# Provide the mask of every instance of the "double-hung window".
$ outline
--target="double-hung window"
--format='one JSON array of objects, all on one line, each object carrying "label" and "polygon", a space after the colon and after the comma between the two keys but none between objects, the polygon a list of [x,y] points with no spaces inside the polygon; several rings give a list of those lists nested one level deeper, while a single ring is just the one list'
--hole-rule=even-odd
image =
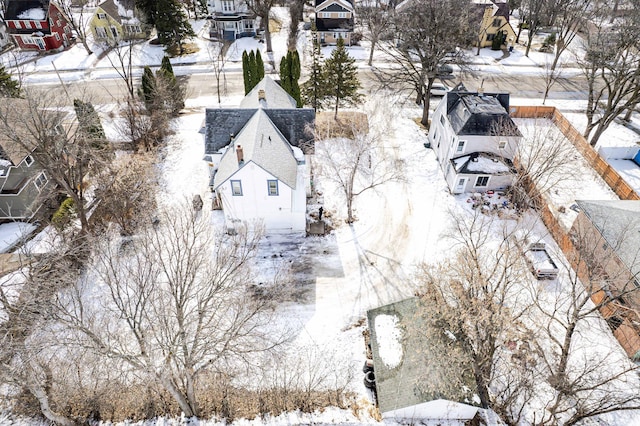
[{"label": "double-hung window", "polygon": [[241,196],[243,195],[241,181],[239,180],[232,180],[230,181],[231,185],[232,195],[235,196]]},{"label": "double-hung window", "polygon": [[276,180],[267,180],[268,188],[268,195],[271,196],[278,196],[278,181]]},{"label": "double-hung window", "polygon": [[487,187],[489,180],[489,176],[478,176],[476,179],[475,185],[474,186],[479,188],[486,187]]}]

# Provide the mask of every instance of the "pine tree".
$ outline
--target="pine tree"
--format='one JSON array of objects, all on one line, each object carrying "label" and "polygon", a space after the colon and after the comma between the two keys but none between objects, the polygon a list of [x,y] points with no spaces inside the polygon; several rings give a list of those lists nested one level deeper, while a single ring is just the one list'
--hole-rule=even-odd
[{"label": "pine tree", "polygon": [[347,106],[361,104],[363,95],[358,92],[361,86],[357,76],[357,68],[355,64],[355,59],[349,55],[344,45],[344,40],[340,37],[334,50],[330,58],[325,61],[322,72],[326,90],[325,98],[330,102],[335,102],[335,111],[334,118],[337,119],[338,110],[340,105]]},{"label": "pine tree", "polygon": [[312,34],[311,38],[313,47],[311,55],[312,59],[309,69],[310,78],[302,85],[302,98],[305,104],[309,105],[316,111],[320,110],[322,107],[326,86],[325,88],[324,76],[322,71],[323,67],[323,63],[322,54],[318,40],[315,24],[312,24]]},{"label": "pine tree", "polygon": [[159,41],[164,45],[168,47],[177,45],[179,49],[179,54],[183,54],[183,40],[196,35],[191,26],[180,2],[176,0],[157,0],[155,23]]},{"label": "pine tree", "polygon": [[105,144],[106,138],[105,132],[98,115],[93,106],[90,102],[84,102],[79,99],[73,99],[74,107],[80,130],[90,138],[93,142],[95,147],[103,146]]},{"label": "pine tree", "polygon": [[300,66],[299,57],[297,51],[288,51],[287,55],[283,57],[280,63],[280,79],[282,88],[296,100],[297,107],[301,107],[302,105],[301,95],[298,80],[300,76]]},{"label": "pine tree", "polygon": [[249,53],[249,70],[250,91],[255,87],[259,80],[257,80],[257,71],[255,51],[251,50]]},{"label": "pine tree", "polygon": [[155,91],[156,83],[156,78],[149,66],[145,66],[143,70],[143,74],[141,80],[141,97],[142,97],[146,107],[149,111],[153,110],[154,106]]},{"label": "pine tree", "polygon": [[155,27],[156,18],[157,14],[157,0],[135,0],[135,7],[141,11],[145,15],[147,23]]},{"label": "pine tree", "polygon": [[255,55],[256,63],[257,76],[256,77],[256,84],[260,82],[264,77],[264,63],[262,59],[261,54],[259,50],[257,50]]},{"label": "pine tree", "polygon": [[0,97],[9,97],[16,98],[21,96],[21,91],[19,82],[13,79],[10,73],[8,73],[3,65],[0,65]]},{"label": "pine tree", "polygon": [[184,90],[179,85],[174,73],[170,60],[168,56],[164,56],[162,60],[160,69],[156,72],[156,80],[162,80],[163,87],[168,93],[164,94],[170,99],[171,112],[175,117],[183,107],[184,109]]},{"label": "pine tree", "polygon": [[242,64],[244,84],[245,95],[249,93],[251,89],[251,82],[250,71],[249,56],[246,50],[242,53]]}]

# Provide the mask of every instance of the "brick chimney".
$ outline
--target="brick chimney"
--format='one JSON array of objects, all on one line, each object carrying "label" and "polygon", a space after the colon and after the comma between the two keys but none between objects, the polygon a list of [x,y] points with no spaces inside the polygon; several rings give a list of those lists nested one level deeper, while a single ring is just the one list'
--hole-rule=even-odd
[{"label": "brick chimney", "polygon": [[266,101],[266,97],[265,90],[261,89],[259,89],[258,92],[258,100],[261,101]]},{"label": "brick chimney", "polygon": [[237,158],[238,160],[238,164],[241,165],[244,163],[243,154],[243,150],[241,146],[242,145],[237,145],[236,150]]}]

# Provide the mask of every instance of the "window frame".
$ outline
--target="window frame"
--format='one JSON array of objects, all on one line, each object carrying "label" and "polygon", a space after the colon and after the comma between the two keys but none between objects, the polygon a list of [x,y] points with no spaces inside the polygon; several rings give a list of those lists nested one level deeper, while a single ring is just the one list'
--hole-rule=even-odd
[{"label": "window frame", "polygon": [[458,140],[456,146],[456,154],[462,154],[465,152],[467,140]]},{"label": "window frame", "polygon": [[48,181],[48,179],[44,171],[41,171],[34,180],[34,184],[38,191],[42,191],[42,190],[46,185]]},{"label": "window frame", "polygon": [[[488,184],[490,180],[490,176],[486,175],[478,175],[474,183],[474,188],[484,188],[488,187]],[[479,181],[484,180],[484,184],[481,185]]]},{"label": "window frame", "polygon": [[106,13],[97,13],[97,18],[100,20],[106,20]]},{"label": "window frame", "polygon": [[30,155],[27,155],[24,160],[25,164],[27,167],[31,167],[34,163],[35,162],[34,158]]},{"label": "window frame", "polygon": [[[243,196],[243,193],[241,180],[230,180],[230,184],[232,196]],[[235,184],[236,185],[238,186],[236,188]]]},{"label": "window frame", "polygon": [[[267,182],[267,190],[268,196],[277,196],[279,195],[279,191],[278,180],[276,179],[268,179]],[[271,183],[275,184],[274,191],[272,191]]]},{"label": "window frame", "polygon": [[505,140],[500,140],[498,143],[498,149],[505,149],[507,145],[507,141]]}]

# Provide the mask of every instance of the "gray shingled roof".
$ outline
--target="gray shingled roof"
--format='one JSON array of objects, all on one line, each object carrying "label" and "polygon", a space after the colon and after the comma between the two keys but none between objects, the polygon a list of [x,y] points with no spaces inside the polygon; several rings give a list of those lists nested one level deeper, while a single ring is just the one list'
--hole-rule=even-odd
[{"label": "gray shingled roof", "polygon": [[447,108],[447,115],[454,131],[458,135],[523,136],[509,115],[509,94],[482,94],[466,92],[449,91],[446,96]]},{"label": "gray shingled roof", "polygon": [[[132,19],[133,15],[131,17],[121,16],[119,12],[118,6],[114,0],[107,0],[97,6],[101,8],[112,18],[122,25],[123,21],[123,18],[128,19]],[[126,11],[135,11],[135,0],[117,0],[117,3]]]},{"label": "gray shingled roof", "polygon": [[[373,356],[377,395],[380,411],[384,413],[438,399],[445,399],[469,404],[474,393],[470,390],[476,388],[471,368],[471,362],[465,362],[458,356],[447,356],[456,344],[441,330],[434,330],[420,314],[421,300],[415,297],[367,311],[367,315],[370,332],[370,343]],[[403,355],[400,364],[394,368],[389,368],[384,362],[380,349],[382,336],[378,336],[376,329],[376,320],[381,315],[389,315],[396,316],[403,334],[401,341]],[[458,377],[453,377],[453,372],[457,373]]]},{"label": "gray shingled roof", "polygon": [[[240,104],[240,108],[260,108],[271,109],[296,108],[297,104],[295,99],[290,96],[283,88],[268,76],[265,76],[243,99]],[[263,90],[265,94],[265,100],[259,100],[259,90]]]},{"label": "gray shingled roof", "polygon": [[607,243],[616,253],[620,259],[635,276],[639,276],[640,272],[640,201],[634,200],[615,200],[587,201],[581,200],[576,202],[580,208],[598,230]]},{"label": "gray shingled roof", "polygon": [[[222,157],[218,170],[214,178],[214,190],[230,178],[242,167],[246,167],[248,163],[252,162],[259,166],[292,189],[296,189],[297,163],[290,145],[282,134],[272,122],[264,111],[259,109],[254,114],[234,140],[232,144]],[[239,165],[237,159],[236,148],[239,144],[242,148],[244,161],[243,165]]]}]

